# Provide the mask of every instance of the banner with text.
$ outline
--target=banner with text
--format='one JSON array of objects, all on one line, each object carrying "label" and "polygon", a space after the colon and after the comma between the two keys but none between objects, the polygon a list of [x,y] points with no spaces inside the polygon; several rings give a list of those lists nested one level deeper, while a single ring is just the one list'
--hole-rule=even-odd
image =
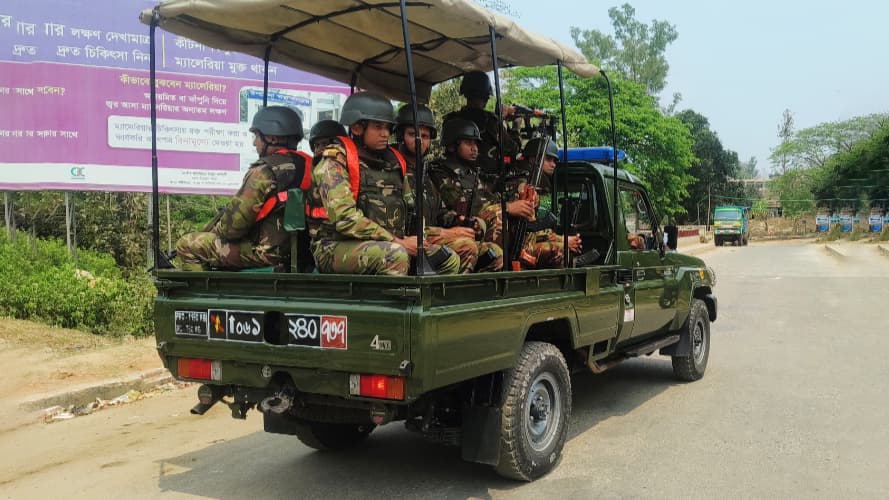
[{"label": "banner with text", "polygon": [[[0,5],[0,190],[49,190],[149,191],[151,187],[151,142],[149,86],[149,27],[138,22],[139,12],[156,4],[150,0],[4,0]],[[156,40],[159,185],[162,193],[230,194],[238,189],[247,166],[258,157],[248,129],[254,113],[262,104],[263,61],[249,56],[213,49],[188,39],[158,30]],[[268,103],[291,106],[303,113],[305,134],[317,120],[339,118],[339,111],[349,92],[349,86],[314,75],[274,64],[270,66]],[[309,151],[305,140],[300,148]]]}]

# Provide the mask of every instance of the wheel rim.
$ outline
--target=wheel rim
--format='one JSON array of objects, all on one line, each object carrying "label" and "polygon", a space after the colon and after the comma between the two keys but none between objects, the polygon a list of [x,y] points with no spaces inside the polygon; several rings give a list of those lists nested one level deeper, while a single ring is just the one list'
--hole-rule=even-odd
[{"label": "wheel rim", "polygon": [[695,326],[692,337],[693,347],[693,353],[695,364],[700,365],[703,361],[706,350],[706,338],[703,331],[705,331],[703,321],[699,320],[695,322]]},{"label": "wheel rim", "polygon": [[549,371],[538,375],[531,384],[525,404],[525,428],[529,443],[534,450],[543,451],[554,441],[561,417],[562,409],[560,388],[554,376]]}]

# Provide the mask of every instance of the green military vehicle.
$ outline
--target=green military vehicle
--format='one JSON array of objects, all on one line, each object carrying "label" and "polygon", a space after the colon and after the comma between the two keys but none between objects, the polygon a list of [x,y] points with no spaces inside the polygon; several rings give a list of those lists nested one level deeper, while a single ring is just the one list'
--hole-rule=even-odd
[{"label": "green military vehicle", "polygon": [[[566,268],[449,276],[419,275],[405,277],[279,273],[157,271],[156,346],[164,364],[177,379],[202,383],[193,413],[202,414],[222,400],[238,419],[254,408],[261,414],[267,432],[294,435],[311,448],[332,450],[358,445],[378,426],[398,422],[428,438],[460,446],[464,460],[490,464],[503,476],[530,481],[550,471],[561,457],[572,411],[572,372],[589,369],[597,374],[627,359],[658,353],[670,357],[676,378],[691,382],[704,376],[710,348],[710,323],[716,319],[715,274],[700,259],[666,250],[665,233],[675,248],[676,228],[658,228],[659,218],[640,180],[614,165],[571,159],[570,155],[556,167],[552,192],[543,204],[553,208],[559,234],[579,233],[584,240],[585,260],[570,259]],[[583,74],[583,57],[547,39],[530,34],[490,13],[483,20],[481,34],[471,32],[467,20],[483,12],[474,3],[425,1],[410,26],[421,33],[423,23],[437,22],[436,44],[427,44],[414,69],[435,79],[456,77],[471,64],[441,72],[451,52],[435,55],[438,48],[487,51],[479,39],[490,34],[492,56],[465,59],[473,64],[500,59],[531,65],[557,63]],[[227,5],[173,0],[143,14],[143,20],[229,51],[249,41],[291,40],[284,35],[254,34],[257,25],[225,11]],[[337,76],[320,62],[333,50],[329,46],[317,55],[302,44],[292,49],[280,44],[264,54],[284,53],[280,61],[314,60],[321,75]],[[382,71],[368,60],[361,64],[366,86],[382,88],[399,73],[414,88],[413,72]],[[274,1],[263,11],[263,19],[286,25],[295,8],[322,9],[316,2],[288,2],[284,11]],[[400,10],[384,7],[408,36],[404,1]],[[294,24],[327,23],[333,14],[316,13]],[[290,212],[298,232],[301,209]],[[235,28],[221,28],[216,20],[234,23]],[[376,62],[389,65],[393,55]],[[370,11],[380,23],[378,7]],[[349,24],[346,13],[336,21]],[[347,15],[367,14],[357,8]],[[505,48],[496,53],[495,41]]]}]

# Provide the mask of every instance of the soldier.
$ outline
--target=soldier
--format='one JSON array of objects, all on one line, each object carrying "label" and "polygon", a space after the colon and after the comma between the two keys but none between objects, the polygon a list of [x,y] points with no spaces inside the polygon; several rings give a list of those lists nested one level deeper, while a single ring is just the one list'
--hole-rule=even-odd
[{"label": "soldier", "polygon": [[487,74],[481,71],[472,71],[463,76],[459,91],[466,99],[466,105],[462,108],[445,116],[444,123],[456,118],[468,119],[475,123],[480,131],[479,148],[479,164],[483,172],[498,174],[497,151],[499,144],[499,137],[503,136],[503,157],[508,159],[519,152],[520,145],[507,131],[503,123],[498,120],[495,114],[485,109],[488,101],[493,93],[493,89]]},{"label": "soldier", "polygon": [[214,269],[238,269],[280,265],[289,255],[289,235],[283,228],[283,200],[288,189],[295,187],[308,188],[311,158],[296,149],[303,136],[302,122],[296,111],[284,106],[269,106],[259,110],[254,116],[250,130],[254,135],[253,144],[260,158],[250,166],[238,192],[204,231],[185,234],[177,242],[176,249],[177,255],[173,262],[177,268],[192,271],[204,271]]},{"label": "soldier", "polygon": [[[446,149],[445,157],[431,166],[430,174],[438,190],[446,210],[440,218],[441,225],[445,227],[468,224],[476,230],[476,236],[480,241],[497,244],[498,260],[502,258],[502,226],[500,196],[494,189],[495,176],[487,175],[481,171],[477,160],[479,156],[478,146],[480,139],[479,130],[473,122],[463,119],[452,119],[443,125],[441,145]],[[523,200],[515,200],[507,203],[507,213],[516,217],[523,216],[532,217],[534,212],[533,204]]]},{"label": "soldier", "polygon": [[[522,161],[517,162],[514,168],[520,182],[513,184],[514,188],[509,196],[519,199],[519,193],[525,191],[532,173],[539,165],[542,169],[539,185],[535,191],[546,194],[552,192],[552,178],[558,158],[558,147],[552,139],[533,138],[525,145]],[[521,256],[513,256],[522,262],[523,267],[540,269],[561,267],[564,257],[564,242],[563,235],[556,234],[553,227],[536,228],[530,225],[522,249]],[[573,235],[568,238],[569,249],[577,255],[582,252],[582,241],[579,235]],[[531,197],[535,206],[540,202],[536,194]],[[526,216],[525,219],[529,221],[535,220],[537,216],[530,218]]]},{"label": "soldier", "polygon": [[[417,255],[416,238],[406,237],[406,197],[410,197],[405,161],[395,149],[388,146],[390,128],[394,122],[393,106],[386,98],[367,92],[350,95],[342,108],[341,123],[348,127],[352,139],[341,137],[323,151],[321,159],[313,169],[312,179],[327,215],[312,242],[312,252],[320,272],[370,274],[407,275],[411,258]],[[459,257],[444,246],[430,245],[427,249],[429,261],[439,274],[455,274],[459,268]]]},{"label": "soldier", "polygon": [[[496,271],[502,267],[502,250],[496,244],[476,242],[474,229],[460,225],[445,228],[438,225],[444,208],[428,169],[424,181],[424,238],[431,243],[445,245],[460,256],[460,273]],[[416,136],[413,113],[411,105],[404,105],[399,110],[396,121],[396,138],[399,144],[399,150],[407,160],[408,166],[407,176],[412,190],[416,191]],[[424,158],[428,152],[431,142],[437,135],[433,112],[424,105],[419,105],[418,118],[421,143],[421,154]],[[409,204],[412,214],[408,221],[409,234],[415,234],[414,220],[415,208],[413,198]]]},{"label": "soldier", "polygon": [[[311,127],[309,135],[309,144],[314,156],[313,167],[321,160],[323,151],[339,137],[347,137],[347,132],[344,126],[335,120],[321,120]],[[307,225],[309,238],[313,238],[326,218],[326,212],[322,204],[318,186],[313,184],[307,200]]]},{"label": "soldier", "polygon": [[315,158],[320,159],[321,155],[326,147],[333,143],[334,139],[338,137],[346,136],[347,132],[344,126],[335,120],[321,120],[316,123],[312,127],[309,134],[309,144]]}]

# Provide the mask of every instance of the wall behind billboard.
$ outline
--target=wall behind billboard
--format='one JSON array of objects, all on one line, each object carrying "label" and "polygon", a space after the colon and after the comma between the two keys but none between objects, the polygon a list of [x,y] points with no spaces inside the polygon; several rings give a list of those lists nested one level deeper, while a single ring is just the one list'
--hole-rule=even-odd
[{"label": "wall behind billboard", "polygon": [[[4,0],[0,5],[0,190],[80,190],[147,191],[151,188],[149,85],[149,28],[138,21],[138,12],[155,4],[151,0]],[[245,169],[256,158],[248,123],[262,102],[263,61],[249,56],[212,49],[185,38],[157,30],[157,80],[159,181],[161,193],[232,194],[239,186]],[[284,104],[301,110],[306,131],[319,119],[338,118],[340,108],[349,92],[348,86],[297,70],[271,64],[269,104]]]}]

